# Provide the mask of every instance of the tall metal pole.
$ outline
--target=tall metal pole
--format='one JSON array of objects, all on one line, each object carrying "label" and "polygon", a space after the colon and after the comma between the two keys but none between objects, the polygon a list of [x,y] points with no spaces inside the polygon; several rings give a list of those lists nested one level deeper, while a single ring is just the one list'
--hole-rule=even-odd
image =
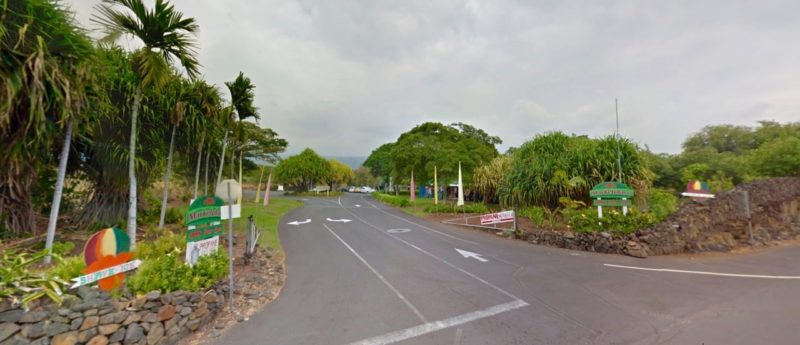
[{"label": "tall metal pole", "polygon": [[622,183],[623,177],[621,161],[621,144],[619,136],[619,126],[618,105],[618,101],[615,97],[615,105],[616,123],[616,127],[615,138],[617,142],[617,155],[618,177],[618,182]]},{"label": "tall metal pole", "polygon": [[229,290],[228,297],[230,305],[230,309],[233,314],[234,311],[233,293],[234,287],[233,262],[234,257],[232,241],[233,243],[233,218],[232,205],[233,201],[231,195],[231,184],[227,182],[228,203],[229,201],[228,210],[229,229],[228,238],[229,262]]},{"label": "tall metal pole", "polygon": [[746,219],[747,219],[749,243],[752,245],[754,244],[754,239],[752,229],[751,215],[750,211],[749,198],[749,193],[746,189],[744,192],[744,202]]}]

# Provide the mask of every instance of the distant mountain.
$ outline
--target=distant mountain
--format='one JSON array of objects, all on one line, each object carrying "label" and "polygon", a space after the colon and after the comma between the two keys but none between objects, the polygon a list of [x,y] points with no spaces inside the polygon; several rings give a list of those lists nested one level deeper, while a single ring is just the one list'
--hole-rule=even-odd
[{"label": "distant mountain", "polygon": [[335,159],[349,166],[354,169],[358,168],[365,161],[367,157],[359,156],[327,156],[326,159]]}]

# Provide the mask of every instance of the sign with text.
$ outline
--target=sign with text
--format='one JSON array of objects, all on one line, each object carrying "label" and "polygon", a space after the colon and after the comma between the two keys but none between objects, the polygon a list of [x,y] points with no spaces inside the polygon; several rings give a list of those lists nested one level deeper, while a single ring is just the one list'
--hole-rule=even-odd
[{"label": "sign with text", "polygon": [[500,223],[513,222],[515,217],[514,211],[512,210],[510,211],[506,211],[482,215],[481,214],[480,219],[481,225],[497,224]]},{"label": "sign with text", "polygon": [[137,259],[132,261],[127,262],[111,267],[107,268],[81,276],[74,278],[72,278],[73,284],[70,289],[89,284],[105,279],[114,277],[122,273],[135,269],[141,265],[142,261]]},{"label": "sign with text", "polygon": [[221,224],[221,208],[224,203],[222,199],[214,196],[205,195],[199,197],[192,202],[186,213],[186,221],[187,227],[186,238],[187,242],[191,242],[203,240],[218,236],[223,232]]},{"label": "sign with text", "polygon": [[631,202],[630,200],[622,199],[596,199],[594,200],[593,201],[593,205],[596,206],[624,207],[623,206],[629,207],[631,206]]},{"label": "sign with text", "polygon": [[215,236],[210,238],[202,240],[190,242],[187,242],[187,247],[185,260],[190,266],[194,266],[194,264],[198,261],[200,257],[207,255],[213,254],[217,252],[219,245],[219,236]]}]

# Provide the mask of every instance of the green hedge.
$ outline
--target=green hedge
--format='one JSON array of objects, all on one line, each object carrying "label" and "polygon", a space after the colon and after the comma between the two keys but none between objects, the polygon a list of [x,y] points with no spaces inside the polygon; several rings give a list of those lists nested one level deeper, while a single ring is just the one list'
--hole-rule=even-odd
[{"label": "green hedge", "polygon": [[572,210],[568,209],[561,212],[565,221],[573,230],[582,232],[603,231],[613,232],[625,234],[631,233],[637,230],[647,228],[660,222],[652,213],[646,213],[630,210],[627,215],[623,215],[620,210],[604,208],[603,218],[598,218],[596,209],[592,208],[584,208]]},{"label": "green hedge", "polygon": [[372,195],[373,197],[382,202],[390,204],[394,206],[401,207],[405,207],[409,205],[409,201],[407,199],[400,197],[386,194],[377,192],[373,192]]},{"label": "green hedge", "polygon": [[488,213],[489,209],[482,203],[476,203],[466,204],[463,206],[459,207],[452,203],[443,203],[438,206],[433,205],[425,206],[424,211],[428,213],[437,213],[435,212],[444,213]]}]

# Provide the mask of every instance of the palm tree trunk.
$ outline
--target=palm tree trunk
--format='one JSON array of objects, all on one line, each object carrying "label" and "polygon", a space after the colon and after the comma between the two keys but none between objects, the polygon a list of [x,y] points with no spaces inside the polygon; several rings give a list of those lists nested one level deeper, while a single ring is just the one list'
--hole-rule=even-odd
[{"label": "palm tree trunk", "polygon": [[[241,186],[243,184],[242,177],[242,165],[243,155],[243,151],[240,151],[239,168],[239,176],[238,180]],[[244,193],[240,193],[239,196],[238,201],[237,201],[240,206],[242,204],[243,194]]]},{"label": "palm tree trunk", "polygon": [[204,195],[208,195],[208,190],[209,170],[210,161],[211,147],[211,142],[209,142],[208,148],[206,151],[206,159],[205,174],[205,178]]},{"label": "palm tree trunk", "polygon": [[196,167],[195,178],[194,188],[193,199],[197,199],[198,195],[198,191],[200,174],[202,159],[202,155],[206,131],[204,130],[201,136],[201,138],[198,151],[198,155]]},{"label": "palm tree trunk", "polygon": [[173,156],[173,152],[174,142],[176,131],[177,125],[173,125],[169,149],[167,165],[163,183],[164,183],[163,190],[162,199],[159,222],[159,229],[163,229],[165,221],[165,217],[166,213],[169,189],[169,182],[171,171],[171,165]]},{"label": "palm tree trunk", "polygon": [[135,171],[135,159],[137,132],[137,122],[139,110],[141,104],[142,90],[141,85],[138,85],[134,94],[134,101],[131,118],[131,125],[129,153],[129,206],[128,213],[127,232],[130,239],[130,246],[131,250],[135,248],[136,243],[137,223],[137,183]]},{"label": "palm tree trunk", "polygon": [[224,136],[223,143],[222,152],[220,162],[219,169],[217,177],[217,181],[216,185],[219,185],[221,182],[223,171],[225,154],[227,147],[228,136],[228,132],[227,129]]},{"label": "palm tree trunk", "polygon": [[51,261],[52,248],[54,240],[56,224],[59,212],[63,189],[67,164],[71,142],[73,126],[73,121],[71,118],[67,125],[63,147],[59,159],[59,164],[56,183],[48,223],[45,249],[48,251],[48,255],[44,259],[45,264],[49,264]]}]

